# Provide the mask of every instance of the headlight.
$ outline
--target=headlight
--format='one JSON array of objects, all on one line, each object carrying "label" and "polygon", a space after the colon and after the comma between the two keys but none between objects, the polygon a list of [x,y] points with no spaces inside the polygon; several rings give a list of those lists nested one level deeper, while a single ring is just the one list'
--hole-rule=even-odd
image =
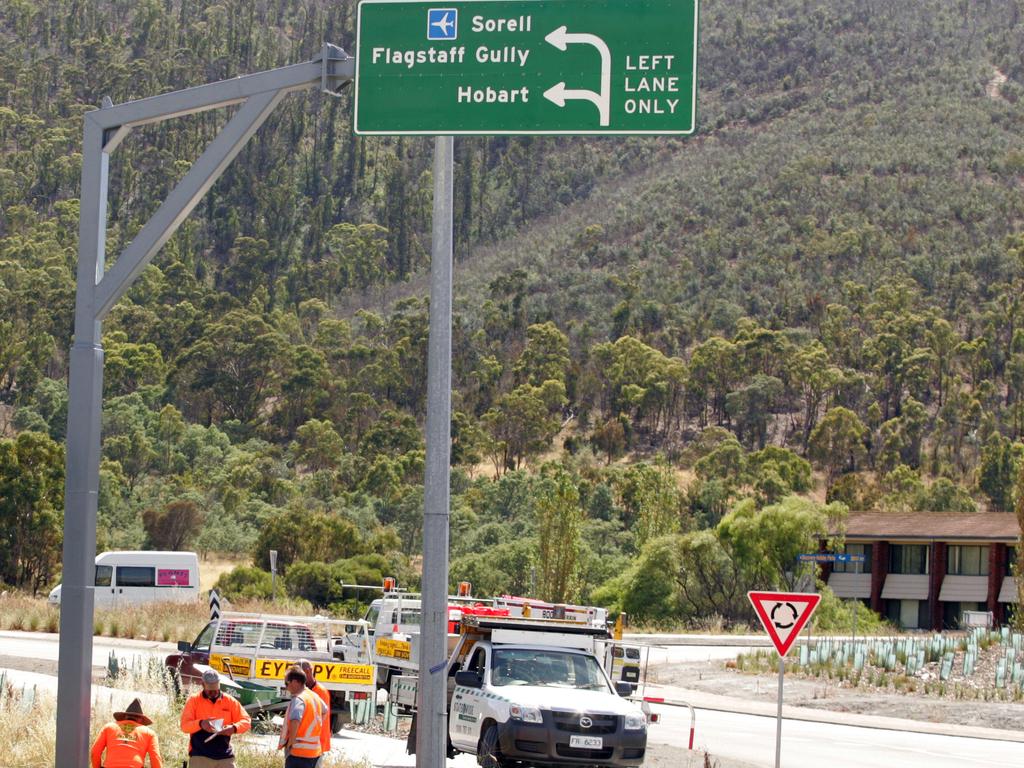
[{"label": "headlight", "polygon": [[636,714],[627,714],[624,719],[624,728],[627,730],[638,730],[646,728],[646,717],[641,713]]},{"label": "headlight", "polygon": [[539,708],[516,705],[511,705],[510,710],[510,716],[512,719],[528,723],[542,723],[543,719]]}]

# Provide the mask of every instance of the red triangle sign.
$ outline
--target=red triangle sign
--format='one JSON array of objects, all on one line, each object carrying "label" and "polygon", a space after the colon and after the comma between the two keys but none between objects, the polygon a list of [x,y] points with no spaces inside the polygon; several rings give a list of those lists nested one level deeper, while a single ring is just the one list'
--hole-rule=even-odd
[{"label": "red triangle sign", "polygon": [[766,631],[780,656],[784,657],[788,652],[820,602],[820,596],[812,593],[790,593],[749,591],[748,597]]}]

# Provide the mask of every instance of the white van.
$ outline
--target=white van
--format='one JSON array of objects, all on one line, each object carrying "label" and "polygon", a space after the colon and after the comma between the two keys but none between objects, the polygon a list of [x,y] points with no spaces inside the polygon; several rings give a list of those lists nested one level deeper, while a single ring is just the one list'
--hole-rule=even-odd
[{"label": "white van", "polygon": [[[156,602],[189,602],[199,598],[199,573],[198,558],[195,552],[157,551],[116,551],[100,553],[95,559],[94,600],[95,607],[109,607],[121,605],[132,605]],[[56,605],[60,603],[61,586],[57,585],[49,594],[49,602]]]}]

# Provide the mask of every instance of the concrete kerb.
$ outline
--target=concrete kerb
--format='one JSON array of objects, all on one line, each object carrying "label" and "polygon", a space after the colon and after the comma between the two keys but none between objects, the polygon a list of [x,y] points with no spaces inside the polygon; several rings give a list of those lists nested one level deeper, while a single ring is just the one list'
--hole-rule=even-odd
[{"label": "concrete kerb", "polygon": [[715,635],[693,634],[632,634],[628,633],[623,635],[623,641],[638,643],[654,646],[707,646],[730,647],[773,647],[769,638],[763,633],[755,635]]},{"label": "concrete kerb", "polygon": [[[1024,733],[983,727],[930,722],[852,713],[833,712],[783,705],[783,719],[895,731],[1020,743],[1024,743]],[[663,698],[666,706],[683,706],[689,704],[698,709],[772,718],[776,718],[776,704],[772,702],[758,702],[676,687],[648,684],[646,695]]]}]

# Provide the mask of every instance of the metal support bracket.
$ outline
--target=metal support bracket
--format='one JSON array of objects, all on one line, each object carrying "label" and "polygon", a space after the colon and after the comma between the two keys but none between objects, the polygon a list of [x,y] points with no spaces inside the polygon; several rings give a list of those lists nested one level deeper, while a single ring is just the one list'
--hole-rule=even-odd
[{"label": "metal support bracket", "polygon": [[319,55],[314,60],[321,60],[321,90],[324,94],[332,96],[340,96],[343,89],[351,83],[354,75],[354,62],[343,49],[332,44],[325,43]]},{"label": "metal support bracket", "polygon": [[[89,764],[94,573],[99,477],[103,372],[102,321],[284,97],[291,92],[319,87],[333,96],[354,78],[354,60],[339,47],[325,43],[318,56],[307,62],[115,105],[105,97],[100,109],[84,115],[79,251],[74,338],[70,356],[63,564],[58,685],[56,768],[79,768]],[[109,157],[134,128],[200,112],[239,104],[241,105],[108,271],[105,264]]]}]

